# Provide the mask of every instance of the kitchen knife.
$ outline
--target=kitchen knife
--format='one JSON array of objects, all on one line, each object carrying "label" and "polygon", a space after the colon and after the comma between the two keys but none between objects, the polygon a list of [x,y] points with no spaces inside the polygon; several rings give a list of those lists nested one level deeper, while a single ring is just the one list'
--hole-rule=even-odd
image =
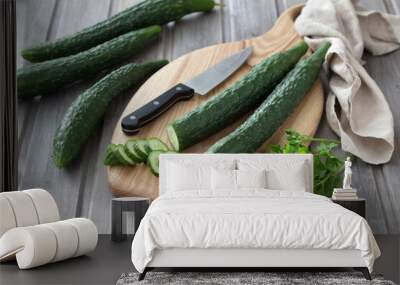
[{"label": "kitchen knife", "polygon": [[162,94],[130,114],[123,118],[121,124],[123,132],[128,135],[132,135],[138,133],[140,128],[151,121],[170,108],[175,103],[182,100],[189,100],[196,94],[201,95],[205,95],[225,80],[241,66],[248,58],[252,52],[252,48],[249,47],[237,53],[224,59],[190,80],[184,83],[179,83]]}]

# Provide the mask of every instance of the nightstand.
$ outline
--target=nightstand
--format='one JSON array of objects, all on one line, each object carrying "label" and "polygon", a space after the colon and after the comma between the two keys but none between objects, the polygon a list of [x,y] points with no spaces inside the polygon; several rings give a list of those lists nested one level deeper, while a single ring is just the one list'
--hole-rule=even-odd
[{"label": "nightstand", "polygon": [[356,213],[364,218],[366,217],[366,200],[363,198],[356,198],[358,199],[346,200],[331,199],[334,203],[338,204],[347,209]]},{"label": "nightstand", "polygon": [[126,239],[126,234],[123,234],[123,212],[134,212],[135,218],[134,216],[135,222],[135,233],[137,229],[148,208],[150,203],[150,199],[141,197],[123,197],[119,198],[112,198],[112,232],[111,237],[112,241],[122,241]]}]

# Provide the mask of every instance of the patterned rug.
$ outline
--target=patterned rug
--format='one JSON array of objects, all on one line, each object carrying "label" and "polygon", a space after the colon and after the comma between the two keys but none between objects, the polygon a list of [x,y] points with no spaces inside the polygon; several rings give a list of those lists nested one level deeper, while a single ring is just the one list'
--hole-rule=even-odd
[{"label": "patterned rug", "polygon": [[392,281],[384,280],[382,276],[378,275],[372,275],[373,281],[366,280],[360,272],[320,272],[316,273],[312,272],[226,272],[148,272],[144,280],[138,282],[138,273],[134,273],[122,274],[116,284],[117,285],[155,284],[160,285],[168,284],[175,285],[198,284],[227,285],[245,285],[249,284],[284,285],[312,284],[321,285],[356,285],[360,284],[377,285],[396,285]]}]

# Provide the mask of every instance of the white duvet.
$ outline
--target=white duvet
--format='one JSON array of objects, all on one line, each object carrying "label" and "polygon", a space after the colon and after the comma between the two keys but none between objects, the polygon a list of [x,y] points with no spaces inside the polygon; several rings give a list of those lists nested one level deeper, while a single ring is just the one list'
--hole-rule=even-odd
[{"label": "white duvet", "polygon": [[374,261],[380,255],[380,251],[365,219],[321,196],[309,193],[296,191],[279,191],[250,189],[230,192],[214,194],[195,191],[174,192],[165,194],[154,200],[142,221],[134,238],[132,246],[132,261],[136,269],[141,273],[152,258],[155,249],[176,248],[245,248],[336,249],[359,249],[367,266],[371,272]]}]

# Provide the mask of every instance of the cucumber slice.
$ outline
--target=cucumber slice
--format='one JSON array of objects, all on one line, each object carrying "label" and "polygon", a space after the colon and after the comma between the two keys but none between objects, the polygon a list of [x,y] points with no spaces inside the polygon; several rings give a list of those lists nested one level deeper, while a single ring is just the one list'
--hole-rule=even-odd
[{"label": "cucumber slice", "polygon": [[144,163],[147,160],[148,156],[149,155],[151,151],[148,145],[147,140],[143,139],[138,139],[137,141],[136,139],[135,149],[138,155]]},{"label": "cucumber slice", "polygon": [[119,149],[121,145],[117,144],[116,144],[114,148],[114,154],[116,159],[118,163],[118,165],[123,165],[124,163],[122,158],[120,154],[119,153],[118,149]]},{"label": "cucumber slice", "polygon": [[150,138],[148,139],[147,140],[149,149],[152,151],[159,150],[164,151],[168,151],[169,149],[167,145],[159,139],[157,138]]},{"label": "cucumber slice", "polygon": [[126,165],[133,166],[137,164],[131,159],[130,158],[125,151],[125,146],[122,144],[118,145],[117,144],[116,152],[115,152],[119,160],[122,165]]},{"label": "cucumber slice", "polygon": [[165,151],[155,150],[150,153],[147,160],[147,164],[149,167],[151,171],[155,176],[159,176],[159,155],[163,153],[167,153]]},{"label": "cucumber slice", "polygon": [[109,144],[106,149],[105,154],[105,158],[106,158],[113,154],[113,152],[116,146],[115,144]]},{"label": "cucumber slice", "polygon": [[147,160],[147,165],[155,176],[159,176],[159,155],[163,153],[176,153],[172,151],[168,151],[156,150],[150,153]]},{"label": "cucumber slice", "polygon": [[128,140],[125,144],[125,151],[126,153],[130,158],[132,160],[136,163],[146,162],[142,158],[137,152],[136,149],[136,145],[137,139],[131,139],[133,140]]},{"label": "cucumber slice", "polygon": [[117,165],[121,164],[115,152],[116,152],[117,145],[113,144],[111,144],[107,147],[103,163],[106,165]]},{"label": "cucumber slice", "polygon": [[167,145],[157,138],[151,138],[147,139],[133,139],[129,140],[124,144],[110,144],[107,148],[105,153],[104,164],[107,165],[128,165],[132,166],[147,161],[150,153],[154,151],[168,152],[169,150]]},{"label": "cucumber slice", "polygon": [[115,161],[115,156],[113,152],[114,150],[112,149],[115,149],[110,146],[107,150],[105,154],[104,161],[112,161],[114,159]]}]

